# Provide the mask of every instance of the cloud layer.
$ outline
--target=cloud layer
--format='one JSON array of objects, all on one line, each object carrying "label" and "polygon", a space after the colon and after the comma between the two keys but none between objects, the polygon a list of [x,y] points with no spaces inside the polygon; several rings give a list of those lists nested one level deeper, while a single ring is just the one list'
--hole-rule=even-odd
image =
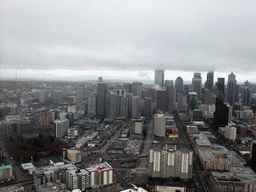
[{"label": "cloud layer", "polygon": [[[15,1],[7,0],[1,2],[1,57],[0,70],[7,70],[16,69],[51,70],[57,69],[64,70],[116,70],[122,71],[143,70],[148,71],[158,69],[177,71],[219,71],[245,73],[255,68],[256,64],[256,5],[254,0],[240,1],[197,1],[193,0],[145,1],[140,0],[136,1],[119,1],[115,0],[109,1],[90,0],[80,1],[46,1]],[[139,76],[145,76],[142,72]]]}]

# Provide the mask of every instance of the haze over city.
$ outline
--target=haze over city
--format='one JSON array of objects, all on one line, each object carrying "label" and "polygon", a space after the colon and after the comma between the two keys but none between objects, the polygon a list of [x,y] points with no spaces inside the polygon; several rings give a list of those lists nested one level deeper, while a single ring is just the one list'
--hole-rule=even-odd
[{"label": "haze over city", "polygon": [[210,0],[206,1],[192,0],[47,0],[41,1],[27,0],[0,0],[0,191],[33,192],[173,192],[256,192],[256,37],[256,0]]},{"label": "haze over city", "polygon": [[103,76],[105,80],[109,79],[153,81],[155,69],[165,69],[165,79],[175,80],[179,75],[186,81],[191,81],[194,72],[201,72],[204,81],[208,71],[215,71],[215,82],[218,77],[226,78],[231,71],[235,73],[238,82],[255,82],[256,37],[256,10],[255,1],[212,1],[202,2],[193,0],[189,1],[13,1],[2,0],[0,9],[1,21],[1,58],[0,69],[1,79],[17,79],[54,80],[97,80],[97,76]]}]

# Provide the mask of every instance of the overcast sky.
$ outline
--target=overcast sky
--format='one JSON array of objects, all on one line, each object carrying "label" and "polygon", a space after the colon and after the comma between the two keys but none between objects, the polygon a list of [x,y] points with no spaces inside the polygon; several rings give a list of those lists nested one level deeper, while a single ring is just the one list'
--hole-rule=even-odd
[{"label": "overcast sky", "polygon": [[18,77],[35,79],[42,78],[48,79],[65,77],[65,80],[97,79],[98,75],[104,78],[154,80],[154,69],[164,69],[166,79],[174,80],[179,76],[186,80],[191,80],[194,72],[201,72],[204,80],[207,71],[215,71],[215,80],[219,77],[226,77],[232,70],[236,75],[238,81],[242,82],[246,80],[256,83],[256,0],[210,0],[206,1],[194,0],[156,0],[152,1],[128,0],[103,1],[91,0],[75,0],[69,1],[45,0],[41,1],[29,0],[18,1],[2,0],[0,4],[1,28],[0,32],[1,44],[1,53],[0,74],[2,78],[14,78],[16,68]]}]

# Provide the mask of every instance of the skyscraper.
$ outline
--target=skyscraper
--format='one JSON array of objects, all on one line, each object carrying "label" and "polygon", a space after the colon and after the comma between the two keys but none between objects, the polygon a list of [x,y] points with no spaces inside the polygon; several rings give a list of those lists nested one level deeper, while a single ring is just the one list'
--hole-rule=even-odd
[{"label": "skyscraper", "polygon": [[147,117],[151,117],[152,113],[151,114],[151,109],[152,99],[148,97],[147,96],[144,100],[144,106],[143,115]]},{"label": "skyscraper", "polygon": [[149,162],[149,175],[154,178],[159,177],[161,178],[178,177],[182,179],[187,179],[192,178],[193,166],[193,151],[183,148],[178,150],[174,149],[168,148],[166,145],[166,147],[162,149],[159,147],[157,147],[150,149]]},{"label": "skyscraper", "polygon": [[76,104],[79,105],[83,103],[85,98],[85,90],[84,85],[80,85],[82,84],[78,85],[77,84],[76,91]]},{"label": "skyscraper", "polygon": [[181,77],[177,77],[175,81],[175,86],[177,93],[180,92],[180,93],[183,92],[183,88],[184,90],[183,85],[183,79]]},{"label": "skyscraper", "polygon": [[162,113],[157,113],[159,114],[155,114],[154,117],[154,134],[159,137],[165,137],[166,131],[166,120],[167,116],[166,116]]},{"label": "skyscraper", "polygon": [[88,97],[88,110],[87,115],[92,116],[90,117],[96,116],[96,100],[97,96],[96,93],[90,93]]},{"label": "skyscraper", "polygon": [[189,92],[188,96],[189,100],[188,106],[189,110],[193,111],[193,110],[197,108],[197,106],[198,94],[195,92]]},{"label": "skyscraper", "polygon": [[216,129],[218,129],[220,127],[226,127],[224,126],[228,125],[229,117],[229,107],[223,103],[220,99],[216,98],[216,105],[215,103],[216,109],[214,113],[214,117],[213,122]]},{"label": "skyscraper", "polygon": [[251,91],[250,82],[249,84],[248,80],[244,83],[243,98],[243,106],[250,106],[251,104]]},{"label": "skyscraper", "polygon": [[160,111],[164,112],[165,110],[165,105],[166,107],[165,103],[166,95],[166,91],[161,89],[162,90],[157,90],[156,93],[156,111]]},{"label": "skyscraper", "polygon": [[175,106],[176,98],[176,90],[174,86],[172,84],[171,86],[167,86],[166,89],[166,99],[165,106],[166,106],[165,110],[169,113],[171,114],[172,112],[176,110]]},{"label": "skyscraper", "polygon": [[98,83],[97,92],[97,115],[101,118],[105,118],[106,114],[106,96],[108,89],[108,84],[104,83]]},{"label": "skyscraper", "polygon": [[138,118],[140,115],[140,97],[138,96],[132,96],[132,117],[134,118]]},{"label": "skyscraper", "polygon": [[231,72],[228,77],[227,92],[227,103],[228,101],[231,105],[238,101],[238,89],[236,79],[235,79],[236,77],[233,72]]},{"label": "skyscraper", "polygon": [[173,84],[173,80],[165,80],[165,87],[170,86],[174,85]]},{"label": "skyscraper", "polygon": [[251,167],[255,172],[256,170],[256,140],[255,140],[251,142],[250,155],[250,163]]},{"label": "skyscraper", "polygon": [[132,84],[130,83],[124,83],[123,86],[123,90],[124,88],[127,93],[131,93],[132,91]]},{"label": "skyscraper", "polygon": [[98,77],[98,83],[102,83],[103,82],[103,78],[102,77]]},{"label": "skyscraper", "polygon": [[192,83],[194,86],[194,90],[197,94],[199,99],[201,99],[201,82],[202,78],[201,77],[201,73],[194,73],[194,77],[192,81]]},{"label": "skyscraper", "polygon": [[128,98],[126,97],[126,93],[124,89],[119,89],[115,92],[117,92],[118,100],[118,107],[117,105],[118,115],[120,117],[128,117]]},{"label": "skyscraper", "polygon": [[54,103],[59,104],[63,102],[63,99],[64,95],[63,91],[54,91],[56,92],[52,92],[51,95],[52,103]]},{"label": "skyscraper", "polygon": [[183,110],[187,110],[187,97],[186,93],[178,93],[177,96],[177,110],[180,110],[178,111]]},{"label": "skyscraper", "polygon": [[42,104],[46,104],[49,100],[49,92],[45,90],[36,90],[38,91],[34,91],[36,92],[34,93],[36,98],[37,98],[39,103]]},{"label": "skyscraper", "polygon": [[110,92],[109,95],[109,118],[114,119],[116,119],[118,116],[117,105],[118,107],[118,96],[116,92]]},{"label": "skyscraper", "polygon": [[140,100],[141,99],[142,93],[142,83],[140,82],[133,82],[132,85],[132,90],[133,96],[139,96]]},{"label": "skyscraper", "polygon": [[207,75],[207,79],[205,85],[207,86],[204,86],[208,89],[211,89],[213,85],[214,76],[214,72],[210,71],[212,72],[208,72]]},{"label": "skyscraper", "polygon": [[41,129],[42,128],[47,128],[51,127],[50,124],[51,120],[51,116],[50,112],[46,109],[42,109],[40,112],[39,119]]},{"label": "skyscraper", "polygon": [[225,99],[225,78],[218,78],[217,87],[217,88],[220,92],[219,93],[219,99],[222,101],[226,100]]},{"label": "skyscraper", "polygon": [[159,87],[163,87],[164,85],[164,70],[156,70],[155,73],[155,85],[159,85]]}]

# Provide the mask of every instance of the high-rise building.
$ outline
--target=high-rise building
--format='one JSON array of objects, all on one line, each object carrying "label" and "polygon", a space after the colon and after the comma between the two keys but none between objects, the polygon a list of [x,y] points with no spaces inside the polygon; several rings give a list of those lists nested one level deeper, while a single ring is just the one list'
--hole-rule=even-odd
[{"label": "high-rise building", "polygon": [[41,129],[42,128],[48,128],[52,126],[50,124],[51,120],[52,120],[50,111],[46,109],[42,109],[40,112],[39,119]]},{"label": "high-rise building", "polygon": [[91,179],[90,175],[88,171],[84,169],[76,170],[68,169],[66,173],[66,184],[67,188],[68,188],[74,191],[78,189],[82,190],[80,191],[84,191],[88,188],[91,187]]},{"label": "high-rise building", "polygon": [[189,92],[188,97],[189,101],[188,102],[188,106],[189,110],[194,111],[192,110],[197,109],[197,104],[198,96],[197,92]]},{"label": "high-rise building", "polygon": [[152,99],[150,97],[146,97],[144,100],[144,105],[143,116],[147,117],[151,117],[152,115],[152,108],[151,107],[152,103]]},{"label": "high-rise building", "polygon": [[224,95],[225,91],[225,78],[218,78],[217,85],[217,89],[223,92]]},{"label": "high-rise building", "polygon": [[109,118],[114,119],[116,119],[118,116],[117,105],[118,107],[118,96],[116,92],[110,92],[109,95]]},{"label": "high-rise building", "polygon": [[124,83],[123,86],[123,90],[124,88],[127,93],[131,93],[132,91],[132,84],[130,83]]},{"label": "high-rise building", "polygon": [[174,86],[172,84],[171,86],[167,86],[166,89],[166,99],[165,106],[166,106],[165,110],[169,113],[171,114],[172,113],[176,110],[175,104],[176,100],[176,90]]},{"label": "high-rise building", "polygon": [[165,87],[169,86],[173,86],[173,80],[165,80]]},{"label": "high-rise building", "polygon": [[103,77],[98,77],[98,83],[102,83],[103,81]]},{"label": "high-rise building", "polygon": [[95,93],[90,93],[88,97],[88,108],[87,115],[91,117],[97,116],[96,115],[96,104],[97,94]]},{"label": "high-rise building", "polygon": [[54,133],[55,137],[60,138],[66,135],[67,135],[67,134],[69,127],[69,120],[67,119],[62,119],[58,120],[55,120],[54,123]]},{"label": "high-rise building", "polygon": [[194,86],[194,93],[195,91],[198,95],[198,98],[201,99],[201,82],[202,78],[201,77],[201,73],[194,73],[194,77],[192,81],[194,83],[192,83]]},{"label": "high-rise building", "polygon": [[214,117],[213,122],[216,129],[218,129],[220,127],[226,127],[224,126],[228,125],[229,119],[229,107],[223,103],[220,99],[216,98],[216,104],[215,102],[216,109],[214,113]]},{"label": "high-rise building", "polygon": [[38,91],[34,91],[36,92],[34,93],[36,98],[37,98],[39,103],[42,104],[46,104],[49,100],[49,92],[45,90],[36,90]]},{"label": "high-rise building", "polygon": [[214,76],[214,72],[210,71],[212,72],[208,72],[207,75],[207,79],[205,85],[205,86],[207,89],[211,89],[213,85]]},{"label": "high-rise building", "polygon": [[120,117],[127,118],[128,116],[128,98],[126,97],[126,93],[124,89],[120,89],[109,93],[110,94],[109,97],[110,97],[109,100],[110,107],[109,108],[109,117],[113,119],[117,119],[115,118]]},{"label": "high-rise building", "polygon": [[187,110],[187,95],[184,93],[178,93],[177,96],[177,110],[180,110],[178,111],[183,110]]},{"label": "high-rise building", "polygon": [[85,89],[84,85],[80,85],[82,84],[78,85],[77,84],[76,91],[76,104],[79,105],[83,103],[85,99]]},{"label": "high-rise building", "polygon": [[108,89],[108,84],[104,83],[98,83],[97,92],[97,116],[100,118],[105,118],[106,114],[106,97]]},{"label": "high-rise building", "polygon": [[133,82],[132,85],[132,90],[133,96],[139,96],[140,100],[141,99],[142,93],[142,83],[140,82]]},{"label": "high-rise building", "polygon": [[162,113],[158,113],[154,115],[154,134],[159,137],[165,137],[166,135],[166,125],[169,125],[173,123],[174,121],[172,116],[169,116]]},{"label": "high-rise building", "polygon": [[101,187],[107,185],[112,184],[115,182],[114,177],[114,169],[106,162],[102,163],[95,164],[90,167],[84,168],[89,172],[91,179],[91,187],[95,188],[96,186]]},{"label": "high-rise building", "polygon": [[134,118],[138,118],[140,115],[140,97],[138,96],[132,96],[132,117]]},{"label": "high-rise building", "polygon": [[163,87],[164,85],[164,70],[156,70],[155,73],[155,85],[159,85],[159,87]]},{"label": "high-rise building", "polygon": [[175,86],[177,93],[180,92],[180,93],[183,92],[184,87],[183,86],[183,79],[181,77],[177,77],[175,81]]},{"label": "high-rise building", "polygon": [[250,165],[253,170],[256,171],[256,140],[255,140],[251,142],[250,155]]},{"label": "high-rise building", "polygon": [[117,90],[118,100],[118,116],[121,117],[127,118],[128,116],[128,100],[126,96],[126,91],[123,89],[119,89]]},{"label": "high-rise building", "polygon": [[51,120],[51,122],[53,122],[57,119],[59,118],[59,114],[61,111],[57,109],[52,109],[48,112],[50,112]]},{"label": "high-rise building", "polygon": [[59,104],[63,102],[63,99],[64,95],[63,91],[56,91],[51,93],[51,97],[52,103]]},{"label": "high-rise building", "polygon": [[232,105],[236,102],[238,101],[238,88],[236,80],[236,77],[233,72],[231,72],[228,77],[227,92],[227,100],[226,98],[227,102],[228,102]]},{"label": "high-rise building", "polygon": [[149,159],[149,175],[154,178],[161,178],[178,177],[182,179],[187,179],[192,178],[193,166],[193,153],[192,151],[185,148],[180,149],[176,149],[176,147],[173,149],[165,148],[161,149],[160,147],[156,147],[151,149],[150,148]]},{"label": "high-rise building", "polygon": [[222,101],[226,100],[225,99],[225,78],[218,78],[217,84],[217,88],[219,91],[219,99]]},{"label": "high-rise building", "polygon": [[67,117],[67,112],[62,111],[62,112],[59,113],[59,118],[62,119],[66,119]]},{"label": "high-rise building", "polygon": [[132,100],[133,94],[131,93],[126,93],[126,97],[128,102],[128,117],[132,117]]},{"label": "high-rise building", "polygon": [[244,84],[243,97],[243,106],[251,106],[251,87],[249,81],[248,83],[248,79]]},{"label": "high-rise building", "polygon": [[157,114],[155,114],[154,119],[154,134],[157,136],[161,137],[165,137],[166,133],[166,117],[163,113],[159,114],[161,113]]},{"label": "high-rise building", "polygon": [[166,107],[165,103],[166,95],[166,91],[161,89],[159,90],[157,90],[156,93],[156,109],[157,113],[159,111],[165,112],[165,105]]}]

